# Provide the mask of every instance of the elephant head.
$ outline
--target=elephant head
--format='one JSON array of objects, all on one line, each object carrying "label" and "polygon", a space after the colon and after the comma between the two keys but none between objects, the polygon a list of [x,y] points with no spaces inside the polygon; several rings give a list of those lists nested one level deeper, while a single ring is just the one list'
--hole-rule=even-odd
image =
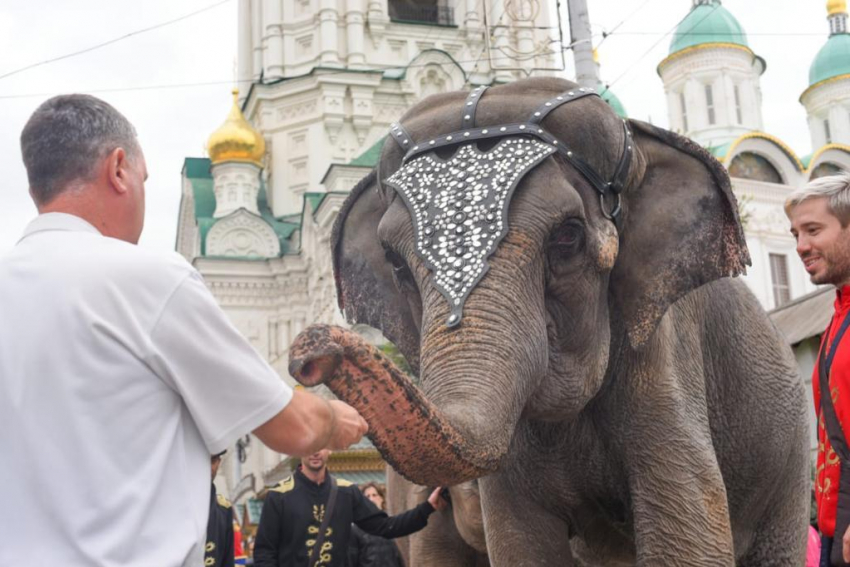
[{"label": "elephant head", "polygon": [[[416,235],[409,207],[386,181],[401,167],[404,153],[398,143],[386,142],[377,169],[354,189],[337,220],[332,241],[338,297],[348,321],[376,326],[399,347],[421,379],[421,390],[373,359],[356,339],[324,331],[361,361],[361,375],[387,374],[368,390],[374,394],[368,414],[373,438],[392,437],[403,428],[412,433],[379,447],[394,467],[419,485],[454,484],[495,471],[508,450],[519,419],[566,421],[573,419],[600,390],[611,365],[610,344],[636,349],[645,347],[669,306],[683,295],[714,279],[741,273],[749,259],[728,177],[721,165],[692,141],[636,120],[624,124],[597,96],[586,96],[549,113],[541,125],[606,180],[614,177],[626,144],[634,151],[620,196],[621,216],[614,224],[587,176],[560,152],[544,158],[519,181],[507,210],[507,231],[488,261],[489,269],[465,300],[462,324],[452,327],[446,324],[451,308],[434,281],[434,274],[417,252]],[[544,102],[576,85],[557,79],[532,79],[490,88],[477,106],[477,123],[480,127],[522,122]],[[407,112],[401,121],[411,139],[418,143],[459,129],[465,93],[434,94]],[[299,378],[309,373],[295,357],[290,371]],[[441,148],[438,157],[446,160],[456,148]],[[483,151],[500,141],[478,141]],[[330,345],[315,351],[330,355]]]}]

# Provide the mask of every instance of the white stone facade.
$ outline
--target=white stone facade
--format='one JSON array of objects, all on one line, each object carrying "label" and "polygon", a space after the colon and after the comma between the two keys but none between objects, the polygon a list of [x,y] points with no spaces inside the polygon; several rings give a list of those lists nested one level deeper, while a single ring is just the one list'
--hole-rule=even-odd
[{"label": "white stone facade", "polygon": [[214,190],[216,202],[214,217],[219,218],[226,216],[240,209],[244,209],[251,213],[258,215],[257,199],[260,187],[260,174],[261,168],[253,164],[236,162],[227,162],[211,166],[214,180]]},{"label": "white stone facade", "polygon": [[813,148],[820,148],[826,145],[838,143],[846,144],[850,143],[850,76],[843,76],[821,83],[807,90],[801,97],[800,102],[805,106]]},{"label": "white stone facade", "polygon": [[[416,2],[409,0],[239,0],[239,79],[253,85],[250,91],[244,89],[246,117],[265,135],[268,151],[269,202],[275,216],[300,212],[303,193],[317,190],[330,164],[347,164],[385,135],[389,128],[413,103],[428,95],[518,78],[522,67],[553,67],[555,56],[546,52],[534,58],[517,60],[517,54],[535,47],[531,28],[517,20],[515,27],[493,31],[500,50],[496,59],[490,56],[483,4],[475,0]],[[558,21],[549,19],[549,3],[536,0],[498,0],[485,6],[504,23],[511,23],[511,16],[534,16],[535,27],[549,28]],[[424,19],[415,23],[405,19],[414,17]]]},{"label": "white stone facade", "polygon": [[664,85],[667,98],[670,129],[683,134],[706,146],[717,146],[731,141],[748,132],[762,130],[760,75],[764,72],[763,62],[745,47],[731,44],[708,44],[691,47],[671,55],[659,65],[658,70]]}]

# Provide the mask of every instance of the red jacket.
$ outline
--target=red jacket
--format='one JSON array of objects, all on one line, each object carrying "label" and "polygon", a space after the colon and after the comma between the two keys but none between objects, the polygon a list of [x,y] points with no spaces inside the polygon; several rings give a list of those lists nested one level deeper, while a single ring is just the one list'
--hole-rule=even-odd
[{"label": "red jacket", "polygon": [[[818,512],[818,524],[822,534],[829,537],[834,537],[840,469],[839,458],[830,445],[820,404],[819,366],[816,359],[812,380],[815,409],[818,420],[818,453],[816,475],[816,496]],[[845,437],[850,441],[850,330],[848,330],[833,359],[829,381],[833,401],[838,419],[841,424]],[[837,297],[834,305],[835,311],[828,336],[823,336],[821,347],[831,347],[833,338],[850,310],[850,286],[845,286],[836,292]]]}]

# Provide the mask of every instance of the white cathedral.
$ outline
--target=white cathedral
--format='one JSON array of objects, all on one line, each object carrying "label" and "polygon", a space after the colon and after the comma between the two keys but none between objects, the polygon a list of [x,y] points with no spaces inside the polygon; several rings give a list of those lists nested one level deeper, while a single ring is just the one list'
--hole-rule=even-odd
[{"label": "white cathedral", "polygon": [[[388,127],[416,102],[430,94],[510,81],[532,74],[557,75],[562,50],[547,48],[557,27],[556,3],[535,0],[322,0],[239,0],[238,75],[240,84],[251,86],[234,93],[234,102],[225,123],[208,138],[208,158],[185,158],[176,249],[195,265],[234,324],[289,384],[287,346],[304,327],[315,322],[345,324],[337,308],[329,242],[332,225],[349,190],[376,164]],[[666,92],[670,128],[699,142],[727,167],[740,204],[753,264],[744,279],[794,347],[803,376],[808,380],[819,335],[831,313],[832,294],[811,284],[798,260],[782,205],[787,194],[810,179],[850,168],[850,38],[845,0],[827,1],[828,33],[809,70],[809,86],[798,99],[806,109],[814,154],[799,157],[787,143],[769,134],[762,120],[760,78],[767,65],[752,49],[741,23],[717,0],[693,0],[657,70]],[[238,503],[248,519],[255,494],[289,468],[282,457],[247,438],[230,452],[221,475],[222,490]],[[331,464],[358,482],[380,477],[381,460],[368,443],[335,457]],[[627,115],[620,101],[600,83],[598,90],[617,113]],[[364,333],[379,341],[379,333],[363,328]]]}]

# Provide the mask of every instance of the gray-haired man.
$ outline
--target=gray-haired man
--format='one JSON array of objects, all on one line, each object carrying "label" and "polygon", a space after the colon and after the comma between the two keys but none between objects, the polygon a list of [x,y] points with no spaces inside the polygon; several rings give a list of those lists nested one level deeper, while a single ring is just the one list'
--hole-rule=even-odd
[{"label": "gray-haired man", "polygon": [[158,254],[136,247],[144,222],[146,163],[133,126],[110,105],[89,95],[70,95],[51,98],[36,110],[21,133],[21,146],[32,197],[39,212],[9,256],[0,260],[0,432],[0,455],[0,500],[25,515],[5,530],[0,552],[0,565],[125,566],[202,565],[209,500],[210,458],[250,430],[274,450],[296,455],[310,454],[326,446],[343,448],[357,441],[366,432],[366,423],[350,406],[289,389],[228,321],[194,269],[177,254]]}]

